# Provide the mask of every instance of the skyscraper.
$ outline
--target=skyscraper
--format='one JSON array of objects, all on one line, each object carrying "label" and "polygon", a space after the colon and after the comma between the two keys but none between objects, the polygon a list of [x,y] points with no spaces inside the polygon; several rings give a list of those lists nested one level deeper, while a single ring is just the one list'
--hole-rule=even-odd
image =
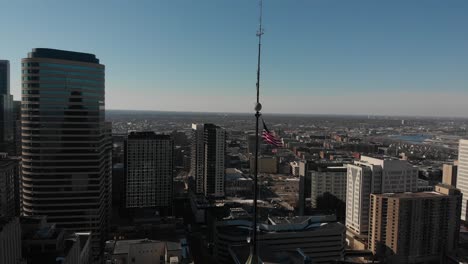
[{"label": "skyscraper", "polygon": [[346,227],[356,233],[361,235],[367,233],[368,225],[369,203],[369,196],[372,191],[373,166],[362,166],[356,164],[352,165],[348,165],[347,174],[347,184],[346,207],[346,214],[345,212],[346,220]]},{"label": "skyscraper", "polygon": [[156,208],[165,211],[169,213],[172,206],[173,184],[173,171],[174,167],[173,160],[173,150],[174,148],[173,141],[169,135],[157,135],[153,132],[131,132],[125,142],[125,200],[126,208]]},{"label": "skyscraper", "polygon": [[362,156],[360,161],[355,161],[353,165],[348,165],[347,174],[346,218],[346,226],[355,233],[359,235],[367,234],[369,221],[369,198],[371,193],[414,192],[417,190],[418,169],[405,161],[387,157],[378,158]]},{"label": "skyscraper", "polygon": [[0,60],[0,152],[8,152],[12,155],[14,151],[13,140],[14,133],[13,132],[13,98],[10,92],[10,65],[8,60]]},{"label": "skyscraper", "polygon": [[440,263],[444,254],[452,252],[457,249],[460,227],[461,192],[451,185],[437,185],[434,192],[400,193],[371,194],[369,241],[369,247],[379,258],[385,258],[384,263]]},{"label": "skyscraper", "polygon": [[206,196],[224,197],[225,193],[225,170],[226,148],[226,130],[220,127],[210,124],[205,124],[205,134],[204,132],[205,147],[204,160],[205,158],[204,167],[205,172],[204,175],[204,192]]},{"label": "skyscraper", "polygon": [[456,185],[461,191],[463,195],[462,205],[461,212],[461,219],[466,222],[468,218],[467,215],[467,210],[468,188],[468,139],[463,139],[465,140],[460,140],[459,144],[458,167],[458,171]]},{"label": "skyscraper", "polygon": [[192,143],[191,172],[195,179],[195,188],[196,193],[202,193],[206,196],[221,197],[225,195],[225,167],[226,145],[226,130],[220,127],[212,124],[192,124]]},{"label": "skyscraper", "polygon": [[204,193],[204,133],[204,124],[192,124],[191,160],[191,174],[195,181],[195,191],[198,195]]},{"label": "skyscraper", "polygon": [[61,50],[37,48],[32,50],[22,61],[22,151],[23,211],[26,216],[47,215],[50,222],[55,222],[60,227],[75,231],[92,231],[92,253],[97,261],[107,236],[111,201],[111,153],[112,149],[109,124],[105,122],[105,66],[101,64],[95,55]]}]

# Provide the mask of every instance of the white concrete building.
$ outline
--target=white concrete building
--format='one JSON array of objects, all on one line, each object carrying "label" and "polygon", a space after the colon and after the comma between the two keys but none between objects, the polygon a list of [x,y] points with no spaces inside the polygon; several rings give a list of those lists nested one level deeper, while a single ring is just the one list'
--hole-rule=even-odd
[{"label": "white concrete building", "polygon": [[461,191],[463,195],[462,197],[461,220],[466,222],[467,218],[467,209],[468,187],[468,139],[463,139],[465,140],[460,140],[459,146],[458,167],[458,171],[456,185]]},{"label": "white concrete building", "polygon": [[417,187],[418,171],[417,167],[411,165],[406,161],[396,159],[387,157],[377,158],[362,156],[360,161],[355,161],[354,164],[347,165],[347,186],[346,209],[346,227],[358,235],[364,235],[368,233],[369,216],[370,193],[388,193],[411,192],[417,192]]},{"label": "white concrete building", "polygon": [[375,193],[407,192],[417,192],[418,167],[410,165],[407,161],[397,159],[389,158],[375,158],[366,156],[362,156],[361,161],[373,165],[380,166],[382,169],[381,179],[375,179],[381,182],[381,185],[376,187]]},{"label": "white concrete building", "polygon": [[331,194],[340,200],[344,202],[346,201],[347,171],[347,166],[329,166],[331,167],[320,168],[317,170],[313,170],[309,171],[311,182],[311,204],[313,208],[317,208],[317,199],[327,193]]}]

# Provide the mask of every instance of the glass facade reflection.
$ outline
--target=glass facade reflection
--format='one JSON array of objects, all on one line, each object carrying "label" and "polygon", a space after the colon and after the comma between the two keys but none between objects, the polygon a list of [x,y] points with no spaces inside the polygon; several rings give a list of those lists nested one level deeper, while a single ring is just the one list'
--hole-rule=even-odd
[{"label": "glass facade reflection", "polygon": [[76,231],[93,231],[93,254],[99,256],[107,235],[110,210],[111,191],[111,128],[104,120],[105,114],[105,68],[94,55],[89,54],[47,49],[34,49],[22,62],[22,103],[21,107],[23,180],[23,210],[26,215],[47,215],[50,222],[55,222],[61,227]]}]

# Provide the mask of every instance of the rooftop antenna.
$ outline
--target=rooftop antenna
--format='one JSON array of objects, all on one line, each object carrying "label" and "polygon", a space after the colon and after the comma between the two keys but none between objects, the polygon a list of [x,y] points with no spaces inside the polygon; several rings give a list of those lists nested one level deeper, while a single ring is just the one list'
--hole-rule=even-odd
[{"label": "rooftop antenna", "polygon": [[255,154],[254,177],[254,191],[253,208],[253,212],[252,237],[250,245],[250,253],[249,257],[246,262],[246,264],[257,264],[260,262],[257,250],[257,211],[258,189],[258,165],[259,143],[259,120],[261,113],[262,106],[259,99],[260,93],[260,87],[261,45],[261,39],[264,32],[262,25],[263,1],[259,0],[259,28],[256,34],[258,38],[258,47],[257,70],[256,95],[255,113],[256,123],[256,135]]}]

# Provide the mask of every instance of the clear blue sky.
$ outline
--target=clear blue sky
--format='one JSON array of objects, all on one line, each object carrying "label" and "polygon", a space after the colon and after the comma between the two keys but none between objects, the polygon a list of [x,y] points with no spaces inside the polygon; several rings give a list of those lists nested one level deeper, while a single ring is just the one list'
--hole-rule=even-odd
[{"label": "clear blue sky", "polygon": [[[310,113],[388,114],[468,116],[468,0],[393,0],[389,1],[359,0],[264,0],[264,23],[265,27],[262,75],[262,93],[265,112]],[[0,21],[0,59],[10,59],[12,67],[12,92],[17,100],[20,93],[20,61],[33,47],[54,48],[95,53],[106,66],[106,104],[108,109],[139,109],[199,111],[246,112],[252,110],[255,97],[255,83],[257,40],[255,34],[258,22],[258,4],[256,0],[183,0],[114,1],[17,0],[2,2]]]}]

